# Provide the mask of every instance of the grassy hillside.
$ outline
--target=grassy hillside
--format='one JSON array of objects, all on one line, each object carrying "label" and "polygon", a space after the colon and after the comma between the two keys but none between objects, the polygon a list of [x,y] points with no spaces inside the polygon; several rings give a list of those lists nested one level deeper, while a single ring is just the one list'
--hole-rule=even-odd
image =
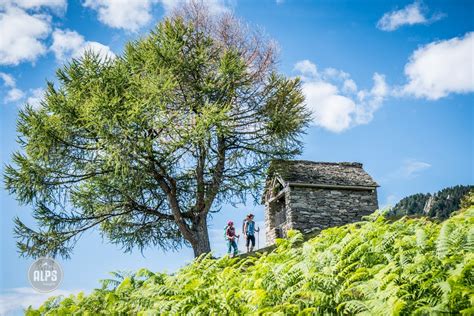
[{"label": "grassy hillside", "polygon": [[362,222],[325,230],[318,236],[304,243],[301,233],[293,231],[286,240],[278,240],[278,248],[270,253],[241,259],[224,257],[216,260],[204,256],[172,275],[156,273],[143,269],[130,276],[116,275],[120,281],[103,281],[103,287],[86,296],[82,295],[50,299],[37,310],[30,309],[26,312],[30,315],[46,314],[55,315],[72,314],[76,313],[85,315],[106,314],[173,315],[177,314],[204,315],[280,314],[292,315],[351,314],[378,315],[459,313],[474,315],[474,208],[472,195],[470,205],[442,223],[436,223],[424,218],[409,219],[405,218],[392,222],[374,215]]}]

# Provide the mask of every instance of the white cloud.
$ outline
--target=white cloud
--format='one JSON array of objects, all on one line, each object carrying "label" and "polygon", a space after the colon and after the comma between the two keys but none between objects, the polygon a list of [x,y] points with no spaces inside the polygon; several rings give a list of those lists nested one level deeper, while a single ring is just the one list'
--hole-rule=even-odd
[{"label": "white cloud", "polygon": [[43,14],[29,14],[22,9],[12,6],[6,6],[3,12],[0,12],[0,46],[0,64],[9,65],[16,65],[23,61],[35,61],[38,56],[46,53],[46,48],[42,40],[46,38],[50,32],[51,16]]},{"label": "white cloud", "polygon": [[131,1],[127,0],[87,0],[83,2],[83,6],[90,8],[98,12],[99,21],[113,28],[119,28],[131,31],[136,31],[149,23],[152,17],[150,13],[152,6],[152,4],[158,2],[155,0],[135,0]]},{"label": "white cloud", "polygon": [[116,56],[112,50],[107,46],[98,42],[92,41],[86,41],[84,45],[81,49],[77,56],[81,56],[82,55],[87,51],[91,51],[99,55],[102,59],[109,58],[115,58]]},{"label": "white cloud", "polygon": [[40,56],[47,52],[47,48],[44,42],[50,35],[52,19],[50,12],[60,13],[65,11],[67,4],[66,0],[0,0],[0,35],[0,64],[9,65],[17,65],[22,62],[27,61],[33,62]]},{"label": "white cloud", "polygon": [[52,35],[53,43],[50,48],[50,49],[54,54],[57,60],[65,60],[77,54],[80,50],[84,43],[84,39],[81,35],[74,31],[56,29]]},{"label": "white cloud", "polygon": [[[152,18],[151,12],[154,4],[161,3],[167,15],[180,5],[190,0],[135,0],[131,1],[127,0],[85,0],[82,5],[97,12],[99,21],[110,27],[122,29],[134,32],[147,25],[151,22]],[[203,1],[211,14],[217,14],[229,11],[228,4],[229,0],[207,0]]]},{"label": "white cloud", "polygon": [[34,89],[30,89],[28,93],[26,93],[16,87],[16,81],[11,75],[6,73],[0,72],[0,77],[3,81],[3,86],[8,89],[5,94],[3,101],[5,103],[14,102],[22,100],[28,94],[27,103],[29,104],[34,108],[39,108],[41,105],[41,101],[44,97],[45,90],[41,88]]},{"label": "white cloud", "polygon": [[386,197],[385,203],[384,203],[378,208],[380,209],[384,209],[389,207],[393,207],[399,200],[396,195],[392,194],[391,194]]},{"label": "white cloud", "polygon": [[320,126],[334,132],[340,132],[350,127],[353,113],[355,112],[356,106],[353,100],[345,96],[340,95],[338,89],[335,85],[321,81],[317,81],[313,82],[305,82],[303,85],[303,92],[305,95],[307,104],[313,115],[313,121],[314,125]]},{"label": "white cloud", "polygon": [[7,88],[9,90],[7,90],[3,101],[6,103],[15,102],[21,100],[24,96],[24,92],[16,87],[16,82],[14,78],[10,75],[2,72],[0,72],[0,77],[3,81],[3,86]]},{"label": "white cloud", "polygon": [[323,70],[323,74],[328,78],[339,80],[345,80],[349,78],[350,76],[349,74],[343,71],[330,67]]},{"label": "white cloud", "polygon": [[115,55],[108,46],[101,44],[97,42],[85,41],[84,37],[78,33],[74,31],[68,30],[64,30],[56,29],[52,35],[53,43],[50,49],[55,55],[57,60],[62,61],[72,58],[77,58],[82,56],[85,51],[92,51],[99,54],[102,59],[107,57],[114,58]]},{"label": "white cloud", "polygon": [[39,108],[41,105],[41,100],[43,100],[45,92],[45,90],[41,88],[36,88],[38,89],[33,89],[30,91],[30,95],[27,99],[27,103],[34,108]]},{"label": "white cloud", "polygon": [[312,63],[308,60],[303,60],[298,62],[297,62],[294,67],[294,70],[298,71],[303,75],[317,76],[317,70],[316,65]]},{"label": "white cloud", "polygon": [[431,167],[431,164],[425,162],[412,159],[408,159],[403,162],[403,163],[401,167],[393,174],[393,176],[401,178],[413,178],[419,175],[422,171],[426,170]]},{"label": "white cloud", "polygon": [[357,93],[358,101],[358,105],[355,112],[355,118],[354,120],[357,125],[362,124],[366,124],[370,122],[373,118],[374,113],[380,107],[388,93],[389,93],[389,89],[385,81],[385,78],[382,74],[374,73],[373,77],[374,85],[370,91],[362,90]]},{"label": "white cloud", "polygon": [[[229,6],[231,1],[227,0],[203,0],[204,4],[208,7],[209,13],[214,14],[218,14],[226,12],[230,11],[229,10]],[[161,2],[164,8],[166,13],[168,14],[174,10],[177,7],[182,4],[191,1],[189,0],[162,0],[158,1]]]},{"label": "white cloud", "polygon": [[23,91],[17,88],[13,88],[8,91],[4,101],[8,103],[9,102],[15,102],[23,98],[24,96],[24,95]]},{"label": "white cloud", "polygon": [[344,81],[343,86],[343,91],[351,93],[352,91],[352,93],[357,91],[357,86],[355,82],[351,79],[348,79]]},{"label": "white cloud", "polygon": [[0,77],[3,81],[5,86],[8,87],[15,87],[16,85],[15,79],[10,75],[2,72],[0,72]]},{"label": "white cloud", "polygon": [[67,297],[71,294],[78,294],[82,290],[56,290],[49,293],[37,293],[34,289],[26,287],[22,287],[20,288],[15,288],[7,289],[4,293],[0,294],[0,315],[6,315],[12,313],[18,314],[22,312],[22,310],[28,308],[30,305],[34,308],[38,308],[47,299],[52,296],[63,295]]},{"label": "white cloud", "polygon": [[313,124],[324,128],[333,132],[340,132],[361,124],[368,124],[373,118],[374,112],[380,107],[389,90],[385,82],[384,76],[377,73],[373,75],[374,86],[369,90],[358,90],[357,85],[346,72],[332,68],[327,68],[319,72],[316,65],[307,60],[296,63],[294,69],[302,74],[303,85],[302,89],[306,98],[306,102],[313,115]]},{"label": "white cloud", "polygon": [[416,50],[411,56],[409,61],[405,67],[405,73],[408,79],[408,83],[400,89],[400,94],[412,95],[416,97],[423,97],[431,100],[435,100],[446,96],[450,93],[468,93],[474,91],[474,32],[469,32],[463,37],[456,37],[452,39],[441,41],[431,43]]},{"label": "white cloud", "polygon": [[65,9],[67,5],[67,4],[66,0],[14,0],[16,1],[11,1],[13,2],[18,6],[22,8],[29,9],[37,9],[41,7],[48,7],[54,9]]},{"label": "white cloud", "polygon": [[390,12],[384,14],[377,24],[378,28],[384,31],[393,31],[399,28],[404,25],[427,24],[435,21],[440,19],[445,15],[441,14],[435,14],[429,18],[425,16],[426,9],[421,6],[420,2],[415,2],[402,9]]}]

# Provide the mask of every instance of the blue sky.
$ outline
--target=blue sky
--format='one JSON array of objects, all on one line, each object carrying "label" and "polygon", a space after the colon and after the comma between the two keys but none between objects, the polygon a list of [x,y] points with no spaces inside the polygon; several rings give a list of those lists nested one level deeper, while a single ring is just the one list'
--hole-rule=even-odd
[{"label": "blue sky", "polygon": [[[231,11],[255,27],[260,27],[280,45],[279,70],[289,76],[301,76],[307,104],[313,114],[313,121],[304,137],[305,149],[300,158],[318,161],[359,161],[379,184],[379,205],[384,206],[392,204],[407,195],[420,192],[433,192],[448,186],[474,183],[473,157],[474,91],[474,1],[289,1],[213,0],[208,2],[213,13]],[[46,80],[54,80],[55,70],[67,59],[80,56],[85,49],[92,49],[111,56],[120,54],[125,42],[144,35],[177,4],[172,0],[139,0],[120,3],[110,0],[91,1],[41,0],[0,0],[0,103],[1,171],[9,163],[12,152],[18,149],[15,129],[18,110],[27,102],[38,106]],[[118,248],[101,240],[97,232],[87,232],[77,246],[70,261],[59,260],[64,270],[64,282],[54,295],[93,289],[108,271],[144,268],[173,271],[193,258],[190,248],[173,253],[164,253],[157,249],[148,249],[143,256],[139,253],[125,254]],[[27,282],[27,270],[32,260],[18,257],[12,235],[14,215],[33,225],[29,206],[21,206],[4,190],[3,183],[0,187],[1,228],[0,261],[0,313],[17,313],[22,304],[41,302],[46,296],[34,293]],[[227,219],[240,220],[247,211],[253,211],[261,222],[263,215],[263,206],[250,205],[235,208],[226,205],[211,221],[211,244],[218,254],[223,252],[222,230]]]}]

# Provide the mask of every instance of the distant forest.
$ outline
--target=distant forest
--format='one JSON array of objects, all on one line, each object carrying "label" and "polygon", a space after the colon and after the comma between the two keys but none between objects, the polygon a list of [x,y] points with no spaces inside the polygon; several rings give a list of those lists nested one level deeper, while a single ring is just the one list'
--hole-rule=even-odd
[{"label": "distant forest", "polygon": [[426,194],[419,193],[404,198],[397,203],[386,215],[389,217],[399,217],[407,215],[422,215],[443,220],[449,218],[450,214],[460,208],[460,205],[463,198],[469,191],[474,190],[474,186],[472,185],[467,186],[457,185],[457,186],[446,188],[433,194],[428,193]]}]

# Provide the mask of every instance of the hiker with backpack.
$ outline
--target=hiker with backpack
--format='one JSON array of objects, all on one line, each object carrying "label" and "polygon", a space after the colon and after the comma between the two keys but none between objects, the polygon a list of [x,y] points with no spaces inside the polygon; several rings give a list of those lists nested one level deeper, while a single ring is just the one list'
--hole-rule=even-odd
[{"label": "hiker with backpack", "polygon": [[[244,221],[243,228],[243,233],[246,239],[246,241],[247,253],[252,252],[254,247],[255,247],[255,232],[259,232],[260,230],[259,228],[255,228],[254,215],[249,213]],[[250,245],[251,242],[251,247]]]},{"label": "hiker with backpack", "polygon": [[[228,255],[232,257],[237,255],[238,253],[238,248],[236,240],[236,238],[238,238],[241,236],[235,234],[235,228],[232,221],[229,221],[226,227],[225,232],[225,237],[227,241],[228,247]],[[233,247],[233,255],[231,255],[232,249]]]}]

